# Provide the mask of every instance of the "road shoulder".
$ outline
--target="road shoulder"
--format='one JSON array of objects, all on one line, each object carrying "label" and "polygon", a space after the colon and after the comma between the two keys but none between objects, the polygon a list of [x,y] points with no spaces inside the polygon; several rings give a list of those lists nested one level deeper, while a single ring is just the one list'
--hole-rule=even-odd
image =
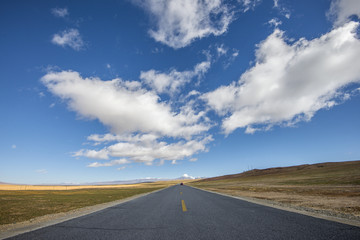
[{"label": "road shoulder", "polygon": [[247,197],[242,197],[230,195],[218,192],[203,189],[192,186],[187,185],[187,186],[200,190],[207,192],[216,194],[241,200],[257,204],[274,208],[282,210],[301,214],[330,221],[337,222],[353,226],[360,227],[360,222],[355,220],[348,219],[331,216],[330,216],[316,212],[308,211],[303,210],[294,208],[295,207],[280,205],[282,204],[274,201],[259,199]]}]

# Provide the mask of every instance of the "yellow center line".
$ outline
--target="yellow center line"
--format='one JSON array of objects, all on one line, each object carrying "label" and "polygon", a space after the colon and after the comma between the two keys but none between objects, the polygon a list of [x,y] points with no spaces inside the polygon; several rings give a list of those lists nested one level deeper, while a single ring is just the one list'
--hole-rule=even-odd
[{"label": "yellow center line", "polygon": [[180,192],[180,195],[182,195],[182,192]]},{"label": "yellow center line", "polygon": [[182,208],[183,212],[186,212],[187,210],[184,200],[181,200],[182,204]]}]

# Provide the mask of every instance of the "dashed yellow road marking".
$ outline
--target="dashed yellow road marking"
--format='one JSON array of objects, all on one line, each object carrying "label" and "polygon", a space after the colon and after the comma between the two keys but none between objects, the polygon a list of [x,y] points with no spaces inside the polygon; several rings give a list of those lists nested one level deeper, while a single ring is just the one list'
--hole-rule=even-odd
[{"label": "dashed yellow road marking", "polygon": [[182,208],[183,212],[186,212],[187,210],[184,200],[181,200],[182,204]]},{"label": "dashed yellow road marking", "polygon": [[180,192],[180,195],[182,195],[182,192]]}]

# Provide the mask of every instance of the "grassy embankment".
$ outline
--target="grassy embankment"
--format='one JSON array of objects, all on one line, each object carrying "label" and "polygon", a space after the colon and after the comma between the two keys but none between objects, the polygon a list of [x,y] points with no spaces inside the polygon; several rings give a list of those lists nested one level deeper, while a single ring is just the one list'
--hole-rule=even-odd
[{"label": "grassy embankment", "polygon": [[269,200],[279,203],[279,204],[322,213],[329,215],[351,218],[360,220],[360,161],[353,161],[349,162],[325,163],[278,168],[272,168],[260,170],[257,169],[238,174],[217,177],[205,179],[193,182],[189,185],[230,195]]},{"label": "grassy embankment", "polygon": [[[90,186],[41,186],[19,185],[0,185],[0,225],[7,224],[16,223],[28,220],[45,215],[66,212],[80,208],[127,198],[135,195],[145,193],[164,188],[171,185],[177,184],[181,181],[168,181],[164,182],[144,183],[139,184],[125,185]],[[11,189],[26,189],[30,190],[8,190]]]}]

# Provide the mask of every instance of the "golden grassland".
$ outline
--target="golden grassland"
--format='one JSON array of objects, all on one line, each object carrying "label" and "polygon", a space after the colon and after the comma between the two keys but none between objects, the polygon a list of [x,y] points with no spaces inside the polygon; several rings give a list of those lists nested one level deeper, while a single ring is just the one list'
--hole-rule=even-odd
[{"label": "golden grassland", "polygon": [[258,170],[257,169],[238,174],[223,176],[195,181],[189,184],[193,186],[230,195],[268,200],[284,205],[334,216],[343,217],[360,220],[360,161],[352,161],[350,162],[325,163],[310,165],[303,165],[299,166]]},{"label": "golden grassland", "polygon": [[130,197],[136,195],[153,191],[183,182],[183,180],[177,181],[168,181],[122,185],[90,186],[42,186],[20,185],[0,185],[0,225],[17,223],[25,221],[49,214],[52,214],[71,211],[76,209],[94,205],[118,200]]},{"label": "golden grassland", "polygon": [[185,182],[190,180],[174,180],[172,181],[162,181],[143,183],[132,184],[112,185],[34,185],[6,184],[0,184],[0,190],[13,190],[17,191],[20,190],[24,191],[33,190],[51,190],[55,191],[60,190],[68,190],[91,189],[109,189],[118,188],[125,189],[123,188],[129,189],[127,188],[150,187],[158,187],[156,186],[165,187],[170,186],[185,181]]}]

